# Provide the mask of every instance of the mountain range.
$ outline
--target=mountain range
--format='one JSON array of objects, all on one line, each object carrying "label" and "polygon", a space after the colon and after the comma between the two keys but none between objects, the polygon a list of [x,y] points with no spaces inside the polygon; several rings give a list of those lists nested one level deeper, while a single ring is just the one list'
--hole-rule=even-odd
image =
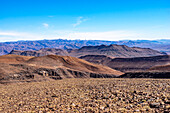
[{"label": "mountain range", "polygon": [[8,54],[13,50],[19,50],[23,51],[34,50],[39,50],[43,48],[55,48],[67,50],[78,49],[84,46],[89,46],[106,45],[114,44],[121,45],[125,45],[130,47],[134,47],[149,48],[163,52],[170,53],[170,40],[166,39],[167,40],[128,40],[116,41],[112,41],[94,40],[71,40],[58,39],[54,40],[44,40],[30,41],[26,41],[8,42],[4,42],[0,43],[0,55],[3,55]]},{"label": "mountain range", "polygon": [[147,57],[151,56],[166,55],[166,53],[162,52],[161,52],[147,48],[131,47],[130,47],[123,45],[118,45],[110,44],[112,45],[108,45],[92,46],[85,46],[79,49],[66,50],[51,48],[44,48],[39,50],[25,51],[16,50],[12,50],[9,54],[21,55],[26,56],[35,56],[39,57],[40,56],[51,55],[55,55],[70,56],[79,58],[80,57],[88,55],[105,55],[112,58],[123,58],[140,57]]}]

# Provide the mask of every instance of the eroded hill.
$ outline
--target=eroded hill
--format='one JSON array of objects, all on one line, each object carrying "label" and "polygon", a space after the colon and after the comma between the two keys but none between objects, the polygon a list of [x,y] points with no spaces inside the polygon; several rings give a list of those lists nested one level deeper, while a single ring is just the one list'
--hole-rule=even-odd
[{"label": "eroded hill", "polygon": [[0,81],[6,82],[15,81],[25,81],[23,80],[30,81],[40,81],[56,79],[71,78],[91,78],[89,77],[96,78],[107,78],[118,77],[118,76],[123,74],[122,72],[118,71],[115,70],[108,67],[91,63],[88,62],[81,59],[76,58],[68,56],[61,56],[51,55],[39,57],[30,57],[15,55],[6,55],[0,57]]}]

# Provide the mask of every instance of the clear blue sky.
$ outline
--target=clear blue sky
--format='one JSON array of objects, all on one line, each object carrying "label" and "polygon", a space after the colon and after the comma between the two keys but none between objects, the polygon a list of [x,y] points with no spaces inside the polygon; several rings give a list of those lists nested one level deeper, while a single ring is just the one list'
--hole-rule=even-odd
[{"label": "clear blue sky", "polygon": [[87,39],[112,40],[119,40],[130,39],[134,40],[141,39],[170,39],[170,0],[0,0],[0,42],[8,41],[25,40],[53,39],[61,38],[66,39]]}]

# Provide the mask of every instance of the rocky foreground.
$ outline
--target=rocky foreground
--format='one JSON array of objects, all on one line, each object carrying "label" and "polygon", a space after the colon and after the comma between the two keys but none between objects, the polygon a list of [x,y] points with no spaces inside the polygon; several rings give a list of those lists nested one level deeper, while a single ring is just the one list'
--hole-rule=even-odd
[{"label": "rocky foreground", "polygon": [[15,83],[5,85],[3,84],[0,85],[0,112],[37,112],[41,113],[46,112],[89,112],[157,112],[161,113],[162,112],[166,113],[170,112],[170,79],[121,79],[117,78],[109,79],[111,78],[106,79],[102,78],[98,79],[94,79],[66,79],[54,81],[43,82],[21,83]]}]

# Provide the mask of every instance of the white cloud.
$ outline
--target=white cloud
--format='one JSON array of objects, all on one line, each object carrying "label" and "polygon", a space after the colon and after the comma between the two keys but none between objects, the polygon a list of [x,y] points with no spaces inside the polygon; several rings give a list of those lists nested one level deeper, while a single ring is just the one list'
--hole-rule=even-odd
[{"label": "white cloud", "polygon": [[[82,32],[66,31],[55,31],[57,32],[42,34],[35,34],[19,32],[0,32],[0,37],[1,41],[6,41],[13,40],[11,41],[22,40],[34,40],[51,39],[59,39],[57,38],[64,39],[68,39],[75,40],[73,39],[88,40],[114,40],[131,39],[137,37],[138,35],[137,33],[130,31],[115,31],[99,32]],[[5,37],[9,37],[5,39]]]},{"label": "white cloud", "polygon": [[87,21],[89,19],[85,19],[82,17],[78,17],[77,20],[78,21],[74,24],[72,24],[74,28],[81,24],[83,22]]},{"label": "white cloud", "polygon": [[45,33],[37,33],[37,34],[21,32],[4,32],[0,31],[0,42],[10,41],[25,40],[35,40],[52,39],[68,39],[72,40],[76,39],[85,40],[108,40],[112,41],[121,40],[134,40],[143,39],[147,40],[164,39],[170,39],[170,33],[165,35],[159,34],[161,35],[155,35],[151,33],[150,32],[145,34],[145,33],[134,31],[122,30],[118,30],[120,31],[115,31],[97,32],[84,32],[66,31],[54,31],[48,32],[44,34]]},{"label": "white cloud", "polygon": [[77,32],[69,33],[66,37],[70,38],[71,39],[80,39],[84,40],[82,39],[91,40],[109,40],[113,41],[114,40],[118,40],[132,38],[136,37],[138,34],[134,32],[130,31],[107,31],[105,32]]},{"label": "white cloud", "polygon": [[29,33],[21,32],[15,32],[7,31],[3,32],[5,31],[0,31],[0,42],[12,41],[25,40],[38,40],[43,38],[43,36]]},{"label": "white cloud", "polygon": [[51,38],[55,39],[59,38],[64,39],[68,39],[75,40],[73,39],[88,40],[108,40],[112,41],[125,40],[142,40],[142,39],[146,40],[150,40],[165,39],[170,39],[170,32],[169,34],[167,33],[166,35],[160,34],[155,35],[150,32],[145,34],[146,33],[138,31],[124,30],[115,30],[113,31],[97,32],[76,32],[72,31],[64,32],[56,32],[57,35],[55,36],[51,36]]},{"label": "white cloud", "polygon": [[46,28],[50,27],[49,26],[49,24],[45,23],[43,23],[43,26]]},{"label": "white cloud", "polygon": [[0,32],[0,36],[20,36],[21,34],[13,32]]}]

